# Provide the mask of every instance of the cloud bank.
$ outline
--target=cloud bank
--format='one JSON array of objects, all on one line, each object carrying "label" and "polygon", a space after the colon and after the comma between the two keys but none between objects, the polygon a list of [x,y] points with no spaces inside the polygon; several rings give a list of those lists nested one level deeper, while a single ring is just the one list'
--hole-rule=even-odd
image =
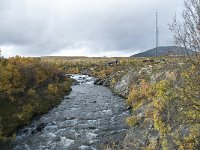
[{"label": "cloud bank", "polygon": [[159,45],[173,45],[173,40],[167,24],[171,22],[174,15],[181,10],[183,4],[182,0],[129,0],[57,0],[59,1],[51,0],[0,0],[0,47],[2,50],[4,56],[14,56],[15,54],[26,56],[63,55],[70,56],[74,55],[79,56],[127,56],[142,50],[154,47],[155,43],[155,11],[158,10],[159,14]]}]

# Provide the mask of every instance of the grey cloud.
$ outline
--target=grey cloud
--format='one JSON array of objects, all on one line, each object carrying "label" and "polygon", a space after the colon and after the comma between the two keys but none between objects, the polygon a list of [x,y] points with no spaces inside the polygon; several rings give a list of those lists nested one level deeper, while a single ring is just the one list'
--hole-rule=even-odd
[{"label": "grey cloud", "polygon": [[75,0],[61,0],[57,1],[51,0],[4,0],[0,0],[0,46],[12,46],[14,51],[24,55],[49,55],[56,52],[56,51],[72,49],[87,48],[91,54],[96,53],[100,53],[110,51],[120,51],[124,50],[124,53],[131,50],[141,50],[154,47],[155,39],[154,27],[155,23],[155,10],[158,6],[159,15],[160,37],[160,44],[165,45],[170,45],[174,43],[167,25],[172,19],[173,15],[181,8],[183,1],[181,0],[155,0]]}]

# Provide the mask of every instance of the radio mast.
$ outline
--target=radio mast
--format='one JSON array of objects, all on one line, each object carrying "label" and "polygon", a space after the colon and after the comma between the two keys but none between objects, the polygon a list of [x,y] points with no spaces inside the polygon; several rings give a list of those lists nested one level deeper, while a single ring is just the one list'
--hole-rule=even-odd
[{"label": "radio mast", "polygon": [[159,34],[158,25],[158,12],[156,10],[156,59],[158,55],[158,38]]}]

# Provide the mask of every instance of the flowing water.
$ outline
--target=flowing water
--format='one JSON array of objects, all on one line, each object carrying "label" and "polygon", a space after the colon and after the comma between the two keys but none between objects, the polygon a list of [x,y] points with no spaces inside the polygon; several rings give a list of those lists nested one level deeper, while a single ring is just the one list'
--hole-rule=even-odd
[{"label": "flowing water", "polygon": [[13,144],[13,150],[100,150],[106,147],[115,143],[120,145],[125,135],[127,128],[124,120],[129,114],[129,112],[125,110],[124,99],[112,93],[110,89],[106,87],[93,84],[96,79],[92,77],[85,75],[71,75],[71,77],[77,80],[79,84],[72,86],[72,91],[69,95],[64,97],[64,99],[61,104],[57,107],[53,109],[46,114],[34,119],[31,124],[21,129],[17,135],[16,141]]}]

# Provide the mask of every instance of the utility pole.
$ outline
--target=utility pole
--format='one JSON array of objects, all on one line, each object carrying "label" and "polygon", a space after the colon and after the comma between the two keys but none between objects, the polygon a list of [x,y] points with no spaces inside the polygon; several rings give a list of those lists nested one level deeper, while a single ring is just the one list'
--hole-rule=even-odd
[{"label": "utility pole", "polygon": [[158,35],[159,37],[158,32],[159,34],[158,25],[158,12],[156,10],[156,58],[157,60],[158,52]]}]

